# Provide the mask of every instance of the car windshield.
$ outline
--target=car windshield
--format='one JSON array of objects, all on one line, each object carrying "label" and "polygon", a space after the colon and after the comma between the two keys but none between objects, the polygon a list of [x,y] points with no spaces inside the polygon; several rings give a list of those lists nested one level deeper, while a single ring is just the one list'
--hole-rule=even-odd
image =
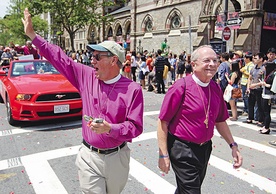
[{"label": "car windshield", "polygon": [[26,75],[37,74],[61,74],[47,61],[19,61],[13,63],[12,71],[11,75],[14,76]]}]

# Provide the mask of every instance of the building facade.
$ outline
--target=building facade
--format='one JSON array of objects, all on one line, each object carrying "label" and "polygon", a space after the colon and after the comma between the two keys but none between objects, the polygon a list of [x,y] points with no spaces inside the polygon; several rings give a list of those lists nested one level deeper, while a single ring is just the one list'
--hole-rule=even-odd
[{"label": "building facade", "polygon": [[[75,45],[75,49],[85,49],[87,44],[94,42],[98,43],[104,40],[113,40],[119,43],[127,50],[134,50],[142,52],[143,50],[154,51],[164,46],[166,50],[178,54],[184,50],[189,53],[199,46],[205,44],[211,44],[217,52],[233,50],[239,50],[257,52],[261,51],[266,52],[269,47],[276,47],[276,7],[273,2],[276,0],[150,0],[132,0],[122,6],[111,9],[105,10],[105,14],[108,13],[114,17],[114,21],[110,24],[104,24],[99,27],[91,25],[76,34]],[[226,32],[226,26],[231,30]]]}]

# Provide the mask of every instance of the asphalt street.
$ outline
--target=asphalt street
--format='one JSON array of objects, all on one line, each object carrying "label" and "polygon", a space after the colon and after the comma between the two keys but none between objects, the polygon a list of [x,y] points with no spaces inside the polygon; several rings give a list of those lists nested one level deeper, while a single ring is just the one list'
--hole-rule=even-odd
[{"label": "asphalt street", "polygon": [[[46,121],[26,124],[22,127],[14,127],[9,125],[6,119],[5,105],[0,103],[0,194],[80,194],[77,170],[74,164],[77,153],[82,140],[80,120],[79,118],[74,119]],[[268,135],[262,135],[258,133],[259,128],[254,124],[246,124],[241,122],[247,118],[240,115],[238,121],[227,121],[235,140],[239,145],[244,161],[243,167],[235,171],[232,167],[233,160],[231,156],[231,149],[215,130],[213,140],[213,150],[204,182],[202,188],[202,194],[250,194],[254,193],[259,194],[276,193],[276,147],[272,146],[268,142],[272,140],[276,140],[276,109],[273,108],[271,113],[273,122],[271,126],[272,132]],[[158,156],[158,149],[156,136],[157,120],[160,108],[164,95],[151,92],[144,91],[144,99],[145,103],[144,116],[144,130],[143,134],[128,144],[131,150],[130,174],[127,184],[122,194],[173,194],[176,187],[175,179],[172,170],[167,175],[163,173],[157,168]],[[239,112],[241,114],[242,103],[238,102]]]}]

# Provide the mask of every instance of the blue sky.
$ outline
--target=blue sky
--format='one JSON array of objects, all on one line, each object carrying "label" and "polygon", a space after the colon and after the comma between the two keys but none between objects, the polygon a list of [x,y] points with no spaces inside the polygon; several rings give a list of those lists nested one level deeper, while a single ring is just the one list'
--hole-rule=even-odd
[{"label": "blue sky", "polygon": [[6,14],[7,8],[8,7],[9,7],[10,0],[1,0],[0,13],[0,17],[3,18],[7,13]]}]

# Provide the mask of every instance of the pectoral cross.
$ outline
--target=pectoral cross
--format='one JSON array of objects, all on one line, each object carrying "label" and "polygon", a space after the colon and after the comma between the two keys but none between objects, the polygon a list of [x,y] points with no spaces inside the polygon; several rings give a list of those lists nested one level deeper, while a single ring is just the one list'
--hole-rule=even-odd
[{"label": "pectoral cross", "polygon": [[206,126],[207,129],[208,127],[208,117],[206,117],[206,120],[205,118],[204,122]]}]

